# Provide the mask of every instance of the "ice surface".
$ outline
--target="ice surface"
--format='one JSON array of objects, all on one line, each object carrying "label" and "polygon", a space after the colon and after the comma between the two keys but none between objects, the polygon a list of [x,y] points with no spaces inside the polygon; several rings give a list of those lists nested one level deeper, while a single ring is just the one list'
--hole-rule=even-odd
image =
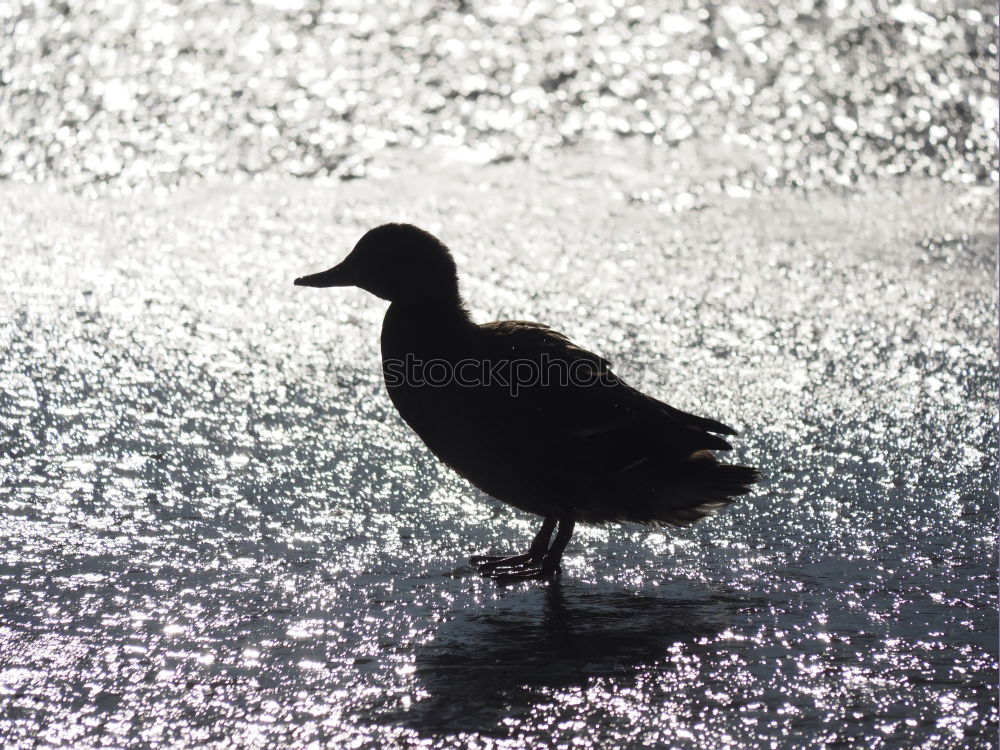
[{"label": "ice surface", "polygon": [[[199,185],[165,195],[89,198],[33,186],[0,186],[0,418],[3,432],[0,537],[0,735],[6,748],[57,745],[420,747],[657,746],[984,746],[996,742],[996,206],[992,190],[907,180],[870,193],[723,198],[702,210],[669,214],[608,187],[617,165],[593,165],[590,176],[507,165],[421,169],[393,178],[321,185],[283,180]],[[611,359],[624,377],[678,406],[723,419],[741,430],[734,458],[760,466],[766,477],[758,492],[690,530],[580,529],[568,548],[562,582],[499,589],[466,565],[471,553],[521,549],[535,521],[478,494],[434,460],[396,416],[380,384],[377,337],[384,303],[357,290],[295,288],[291,280],[339,261],[365,229],[387,219],[411,220],[441,235],[456,251],[466,296],[476,316],[541,319]]]},{"label": "ice surface", "polygon": [[[715,1],[436,2],[129,0],[0,3],[0,641],[0,747],[626,748],[993,747],[997,745],[997,15],[995,2]],[[539,319],[612,360],[620,376],[679,407],[724,420],[741,431],[733,458],[762,468],[761,488],[703,524],[676,532],[627,527],[577,530],[559,582],[499,589],[467,566],[469,554],[523,550],[537,522],[480,495],[435,461],[396,416],[379,380],[378,333],[384,303],[355,290],[295,289],[292,278],[332,266],[372,226],[393,219],[421,224],[454,247],[469,305],[479,319]]]}]

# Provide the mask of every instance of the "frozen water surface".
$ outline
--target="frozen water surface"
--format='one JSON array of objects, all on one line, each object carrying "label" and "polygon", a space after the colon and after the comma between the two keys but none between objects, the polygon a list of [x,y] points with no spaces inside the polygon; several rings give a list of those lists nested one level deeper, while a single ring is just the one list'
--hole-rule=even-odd
[{"label": "frozen water surface", "polygon": [[[996,743],[996,223],[994,190],[898,180],[878,192],[725,198],[702,210],[672,214],[609,190],[605,172],[563,178],[507,164],[324,185],[271,180],[247,186],[203,185],[160,195],[94,198],[10,183],[0,189],[3,487],[0,641],[0,734],[6,747],[156,745],[402,747],[649,746],[738,747],[807,746],[981,747]],[[609,357],[630,381],[676,405],[724,419],[743,431],[734,458],[761,466],[767,478],[756,493],[688,531],[581,528],[569,546],[561,582],[500,588],[471,572],[470,553],[521,549],[535,521],[482,496],[438,464],[399,420],[380,384],[377,337],[384,303],[359,291],[293,288],[291,278],[337,262],[367,227],[391,218],[409,219],[437,232],[456,249],[465,293],[476,316],[542,319]]]},{"label": "frozen water surface", "polygon": [[[241,4],[183,0],[29,3],[0,1],[0,599],[0,747],[596,747],[995,747],[997,742],[997,15],[995,3],[916,0],[895,3],[669,0],[656,6],[605,0],[530,3],[267,0]],[[396,416],[379,382],[378,331],[385,304],[356,290],[294,289],[291,279],[337,262],[368,227],[390,220],[414,221],[452,245],[475,317],[541,319],[609,358],[628,381],[680,407],[722,419],[743,432],[732,459],[760,466],[766,477],[758,491],[693,529],[580,528],[567,550],[562,581],[500,589],[469,569],[469,554],[523,549],[537,522],[480,495],[435,461]]]}]

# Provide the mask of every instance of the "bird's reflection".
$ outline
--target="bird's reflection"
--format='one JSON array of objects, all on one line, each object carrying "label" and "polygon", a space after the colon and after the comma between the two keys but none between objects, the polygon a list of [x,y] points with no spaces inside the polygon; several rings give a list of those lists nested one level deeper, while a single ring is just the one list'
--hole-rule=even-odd
[{"label": "bird's reflection", "polygon": [[416,657],[417,678],[426,696],[396,718],[402,723],[423,730],[461,731],[494,727],[502,733],[502,719],[531,709],[548,689],[587,684],[588,679],[612,675],[626,678],[643,667],[661,663],[674,643],[693,641],[723,631],[729,623],[732,605],[704,592],[686,593],[677,598],[632,594],[618,590],[602,591],[556,581],[543,588],[503,597],[491,612],[461,613],[443,625]]}]

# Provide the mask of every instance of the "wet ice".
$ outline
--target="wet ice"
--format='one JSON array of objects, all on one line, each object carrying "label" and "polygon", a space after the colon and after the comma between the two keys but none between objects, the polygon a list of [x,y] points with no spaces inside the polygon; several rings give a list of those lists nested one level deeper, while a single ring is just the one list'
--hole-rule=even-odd
[{"label": "wet ice", "polygon": [[[544,214],[564,196],[565,182],[503,164],[475,175],[491,185],[483,204],[464,198],[469,173],[321,186],[287,182],[179,190],[171,196],[91,199],[8,185],[3,188],[3,337],[4,511],[0,641],[4,736],[12,747],[33,743],[330,744],[512,747],[575,738],[592,745],[759,746],[832,741],[956,746],[988,742],[995,733],[995,358],[991,357],[996,298],[988,260],[995,251],[991,191],[955,193],[929,183],[900,184],[901,193],[732,200],[680,216],[608,196],[602,179],[577,178],[576,201],[607,210]],[[459,259],[464,289],[478,316],[543,319],[608,357],[632,382],[683,407],[723,415],[744,433],[734,458],[762,465],[769,480],[756,495],[689,530],[584,529],[567,550],[563,583],[501,591],[466,567],[469,553],[522,547],[535,522],[476,493],[433,460],[395,415],[379,380],[377,339],[383,304],[355,290],[305,296],[289,282],[302,271],[337,260],[388,205],[448,238]]]}]

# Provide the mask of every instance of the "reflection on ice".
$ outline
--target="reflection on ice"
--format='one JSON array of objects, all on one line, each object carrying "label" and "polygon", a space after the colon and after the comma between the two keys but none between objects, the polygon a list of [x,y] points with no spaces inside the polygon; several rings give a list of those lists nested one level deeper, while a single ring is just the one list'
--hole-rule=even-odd
[{"label": "reflection on ice", "polygon": [[417,690],[423,698],[398,717],[401,722],[419,729],[441,732],[474,731],[492,727],[499,733],[508,733],[510,722],[528,715],[535,704],[546,700],[552,689],[586,685],[592,678],[613,677],[631,679],[637,672],[658,667],[676,644],[691,644],[724,628],[727,613],[725,604],[704,596],[675,600],[610,591],[591,591],[585,585],[555,583],[548,587],[504,596],[483,612],[461,612],[437,628],[432,639],[416,651]]},{"label": "reflection on ice", "polygon": [[[236,189],[191,188],[163,198],[85,199],[7,184],[0,191],[0,343],[0,732],[8,745],[350,746],[509,747],[580,741],[593,747],[793,745],[801,738],[860,746],[980,746],[996,741],[996,438],[995,283],[985,259],[996,253],[993,193],[908,182],[858,198],[819,193],[733,200],[693,213],[671,215],[610,195],[605,182],[580,175],[571,185],[509,163],[446,179],[423,173],[406,180],[323,186],[284,183]],[[744,428],[738,455],[766,468],[767,485],[704,527],[669,533],[631,528],[579,531],[567,551],[562,586],[499,590],[472,575],[466,559],[473,551],[516,548],[530,532],[528,519],[477,495],[435,463],[397,420],[379,382],[376,339],[383,306],[360,295],[318,299],[295,296],[287,273],[348,242],[391,210],[438,230],[465,250],[466,281],[484,316],[548,320],[610,358],[648,391],[694,411],[705,407]]]}]

